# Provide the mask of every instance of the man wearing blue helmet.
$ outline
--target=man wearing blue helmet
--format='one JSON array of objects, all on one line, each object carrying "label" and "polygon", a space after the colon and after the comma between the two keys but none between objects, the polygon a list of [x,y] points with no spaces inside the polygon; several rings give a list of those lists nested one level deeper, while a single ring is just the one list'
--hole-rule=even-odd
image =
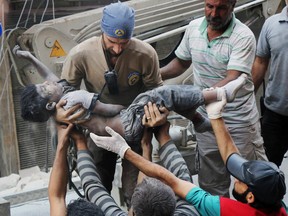
[{"label": "man wearing blue helmet", "polygon": [[[137,95],[145,91],[162,85],[163,81],[159,72],[159,66],[158,57],[156,52],[151,45],[132,37],[134,28],[135,16],[134,9],[130,7],[125,3],[118,2],[106,6],[103,10],[103,16],[101,22],[102,35],[98,37],[92,37],[82,42],[73,48],[69,53],[64,63],[61,78],[65,79],[73,86],[79,89],[83,79],[86,89],[90,92],[102,92],[100,95],[100,101],[105,103],[118,104],[126,106],[130,105]],[[117,155],[94,147],[96,145],[90,145],[94,156],[95,162],[103,182],[108,191],[111,191]],[[124,198],[129,207],[129,201],[136,183],[138,170],[127,162],[123,161],[122,187],[124,192]],[[68,122],[73,123],[71,116],[62,110],[57,110],[56,120],[63,122]],[[140,144],[133,147],[136,152],[140,152]]]}]

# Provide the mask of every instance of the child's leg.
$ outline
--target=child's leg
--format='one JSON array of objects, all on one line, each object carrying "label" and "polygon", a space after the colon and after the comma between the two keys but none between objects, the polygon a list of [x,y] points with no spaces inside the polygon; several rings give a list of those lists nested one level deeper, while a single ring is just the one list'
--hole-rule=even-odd
[{"label": "child's leg", "polygon": [[212,131],[212,127],[209,119],[206,118],[199,113],[197,112],[195,112],[193,118],[190,120],[192,121],[196,132],[201,133],[205,132],[206,131]]},{"label": "child's leg", "polygon": [[227,94],[226,95],[227,102],[232,102],[235,98],[236,94],[241,87],[245,84],[247,76],[246,74],[242,73],[238,78],[230,82],[223,86],[218,88],[204,89],[203,92],[202,90],[205,101],[205,104],[208,104],[214,102],[218,100],[222,100],[223,94]]},{"label": "child's leg", "polygon": [[189,110],[178,112],[177,113],[192,121],[193,124],[196,131],[197,132],[202,133],[206,131],[212,131],[212,127],[209,119],[208,119],[203,116],[198,112],[194,109],[189,109]]}]

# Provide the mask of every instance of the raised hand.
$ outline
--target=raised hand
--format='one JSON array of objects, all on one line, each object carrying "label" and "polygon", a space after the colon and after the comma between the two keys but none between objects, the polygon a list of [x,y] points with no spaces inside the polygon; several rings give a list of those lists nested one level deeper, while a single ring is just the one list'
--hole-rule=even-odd
[{"label": "raised hand", "polygon": [[57,103],[56,107],[56,111],[54,115],[56,121],[59,122],[67,123],[67,124],[71,123],[80,124],[88,120],[77,120],[83,115],[85,115],[86,111],[85,109],[81,109],[82,105],[80,104],[78,104],[74,106],[67,110],[66,111],[63,107],[66,103],[66,101],[65,100],[61,100]]},{"label": "raised hand", "polygon": [[21,50],[20,46],[18,45],[16,45],[13,49],[12,51],[14,55],[20,58],[24,58],[29,60],[29,59],[33,58],[31,57],[32,55],[29,51],[25,51]]},{"label": "raised hand", "polygon": [[124,158],[125,152],[129,149],[130,149],[129,145],[126,142],[123,137],[116,132],[111,128],[107,126],[105,128],[106,132],[112,136],[108,137],[110,136],[99,136],[93,133],[90,133],[90,136],[93,141],[97,146],[107,150],[113,152],[117,154],[122,158]]},{"label": "raised hand", "polygon": [[148,104],[144,106],[144,113],[142,120],[142,124],[147,127],[155,127],[161,125],[162,125],[167,121],[167,117],[169,114],[169,110],[166,109],[166,107],[159,107],[159,109],[155,103],[153,104],[150,102],[148,102]]},{"label": "raised hand", "polygon": [[223,109],[227,102],[226,97],[225,93],[224,95],[223,93],[222,99],[221,101],[217,101],[209,104],[205,106],[207,107],[206,108],[209,120],[210,119],[217,119],[222,117],[222,113]]}]

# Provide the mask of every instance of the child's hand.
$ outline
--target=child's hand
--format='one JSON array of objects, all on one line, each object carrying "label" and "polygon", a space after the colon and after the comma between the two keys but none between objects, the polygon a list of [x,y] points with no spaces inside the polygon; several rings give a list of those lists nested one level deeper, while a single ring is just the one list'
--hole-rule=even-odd
[{"label": "child's hand", "polygon": [[20,58],[23,58],[30,59],[30,55],[32,55],[30,52],[21,50],[20,46],[18,45],[16,45],[13,49],[12,51],[14,55]]}]

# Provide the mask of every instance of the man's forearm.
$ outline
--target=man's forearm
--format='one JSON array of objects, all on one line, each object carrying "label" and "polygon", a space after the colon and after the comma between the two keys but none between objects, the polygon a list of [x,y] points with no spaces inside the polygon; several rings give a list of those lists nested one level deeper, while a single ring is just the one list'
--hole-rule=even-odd
[{"label": "man's forearm", "polygon": [[265,77],[266,72],[268,68],[269,63],[269,59],[267,58],[262,58],[257,56],[255,59],[252,69],[252,78],[254,85],[255,90],[254,88],[255,93],[257,92]]},{"label": "man's forearm", "polygon": [[[68,170],[66,158],[67,152],[67,146],[64,146],[58,143],[57,149],[53,165],[52,171],[50,177],[48,189],[49,198],[51,211],[53,211],[60,212],[65,210],[66,209],[62,206],[65,206],[65,199],[67,187],[68,177],[67,179],[67,174]],[[60,209],[56,210],[58,209],[56,208],[62,208]]]},{"label": "man's forearm", "polygon": [[129,161],[141,171],[146,175],[150,177],[156,178],[160,180],[170,186],[171,186],[177,177],[176,177],[170,172],[163,167],[159,165],[149,161],[144,158],[131,150],[132,149],[128,149],[125,153],[124,157]]},{"label": "man's forearm", "polygon": [[161,181],[171,187],[174,192],[180,197],[184,199],[189,191],[196,186],[192,183],[188,181],[182,180],[178,178],[173,174],[169,171],[163,167],[157,164],[151,162],[145,159],[141,156],[137,154],[130,149],[128,149],[125,153],[125,158],[129,161],[141,171],[148,176],[151,177],[155,178]]},{"label": "man's forearm", "polygon": [[217,119],[210,119],[213,130],[215,134],[219,150],[222,158],[225,164],[227,159],[232,153],[239,152],[232,139],[226,127],[223,119],[221,118]]},{"label": "man's forearm", "polygon": [[177,58],[174,58],[169,64],[162,68],[160,70],[161,75],[163,80],[170,79],[178,76],[185,72],[189,67],[191,65],[191,61],[187,61],[181,60]]}]

